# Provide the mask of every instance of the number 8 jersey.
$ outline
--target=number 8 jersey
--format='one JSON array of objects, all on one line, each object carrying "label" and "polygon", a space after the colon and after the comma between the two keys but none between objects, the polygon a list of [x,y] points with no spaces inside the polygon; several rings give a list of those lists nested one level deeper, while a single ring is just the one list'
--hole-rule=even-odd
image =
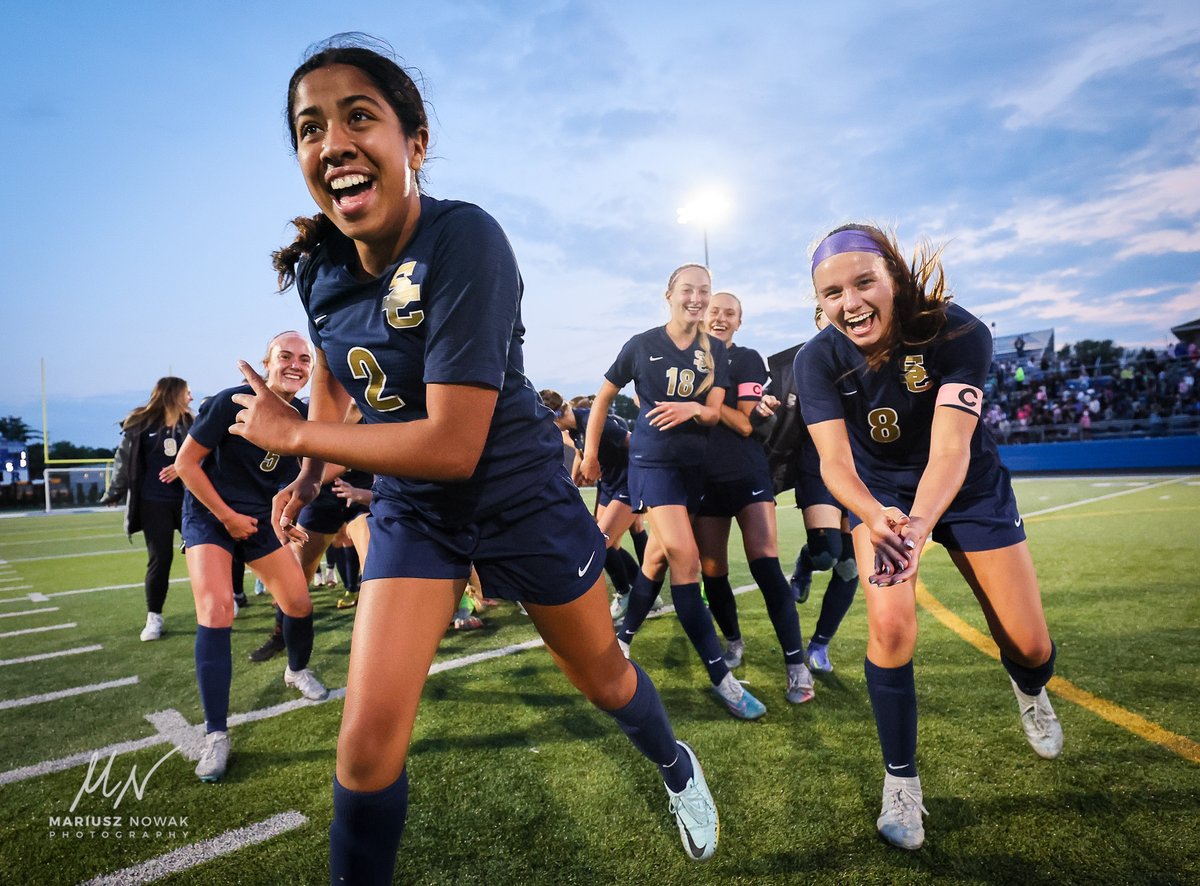
[{"label": "number 8 jersey", "polygon": [[483,454],[471,479],[452,483],[380,476],[375,483],[375,494],[410,505],[435,524],[453,526],[480,520],[538,493],[562,461],[562,443],[551,414],[524,375],[520,307],[522,283],[512,249],[498,223],[476,205],[422,196],[418,228],[398,259],[378,278],[362,281],[355,274],[358,264],[354,243],[335,229],[305,260],[297,276],[297,287],[310,321],[310,334],[333,374],[359,406],[365,423],[402,422],[426,419],[426,384],[483,385],[499,392]]},{"label": "number 8 jersey", "polygon": [[[869,489],[881,488],[913,494],[928,462],[934,410],[938,405],[962,409],[978,416],[982,405],[973,389],[983,390],[993,354],[991,336],[987,328],[965,309],[951,303],[945,327],[933,341],[923,345],[899,345],[888,362],[875,372],[867,368],[862,353],[846,336],[831,326],[821,331],[796,354],[794,368],[804,422],[810,426],[827,420],[844,419],[858,472]],[[963,489],[993,476],[1000,464],[995,442],[986,426],[980,420],[971,439],[971,459]],[[946,396],[954,391],[962,401]]]}]

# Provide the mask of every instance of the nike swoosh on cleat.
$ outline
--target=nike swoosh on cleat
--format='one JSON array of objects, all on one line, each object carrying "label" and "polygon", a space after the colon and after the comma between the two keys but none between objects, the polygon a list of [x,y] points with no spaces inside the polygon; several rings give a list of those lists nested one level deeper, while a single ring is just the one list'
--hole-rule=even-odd
[{"label": "nike swoosh on cleat", "polygon": [[578,569],[578,576],[582,577],[590,566],[593,561],[595,556],[594,550],[592,554],[588,560],[583,566]]},{"label": "nike swoosh on cleat", "polygon": [[661,360],[664,358],[661,356],[650,356],[649,359],[652,362]]},{"label": "nike swoosh on cleat", "polygon": [[690,832],[685,828],[685,835],[689,848],[689,850],[695,858],[701,858],[707,849],[707,845],[702,847],[698,847],[692,838]]}]

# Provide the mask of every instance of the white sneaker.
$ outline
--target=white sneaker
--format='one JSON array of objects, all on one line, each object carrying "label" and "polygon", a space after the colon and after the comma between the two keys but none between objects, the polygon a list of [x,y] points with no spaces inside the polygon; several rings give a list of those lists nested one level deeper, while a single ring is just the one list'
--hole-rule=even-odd
[{"label": "white sneaker", "polygon": [[619,646],[626,659],[630,659],[630,644],[622,640],[618,636],[617,641]]},{"label": "white sneaker", "polygon": [[1054,759],[1061,753],[1063,742],[1063,731],[1051,704],[1044,686],[1036,697],[1024,694],[1010,678],[1019,706],[1022,726],[1029,743],[1036,753],[1044,759]]},{"label": "white sneaker", "polygon": [[666,604],[661,594],[660,594],[655,597],[651,609],[653,613],[665,608]]},{"label": "white sneaker", "polygon": [[226,771],[230,749],[228,734],[224,731],[216,731],[206,734],[205,748],[195,769],[196,775],[204,782],[217,782],[223,777]]},{"label": "white sneaker", "polygon": [[786,665],[787,677],[787,684],[785,695],[788,702],[795,704],[800,704],[811,700],[814,696],[814,683],[813,676],[806,665],[802,663]]},{"label": "white sneaker", "polygon": [[625,594],[615,594],[610,606],[610,614],[614,622],[619,621],[624,618],[629,602],[629,593]]},{"label": "white sneaker", "polygon": [[261,596],[266,594],[266,588],[262,580],[256,578],[253,590],[253,593],[257,596]]},{"label": "white sneaker", "polygon": [[284,676],[284,681],[287,686],[297,689],[306,699],[317,701],[322,700],[328,695],[328,690],[308,667],[295,672],[286,666]]},{"label": "white sneaker", "polygon": [[877,828],[882,837],[889,843],[899,848],[910,850],[919,849],[923,844],[925,836],[922,817],[928,813],[924,806],[919,777],[902,778],[889,774],[885,774],[881,814],[877,820]]},{"label": "white sneaker", "polygon": [[140,640],[144,642],[156,640],[160,639],[163,631],[164,622],[162,614],[150,612],[147,616],[146,624],[140,634]]},{"label": "white sneaker", "polygon": [[728,668],[732,669],[738,667],[742,664],[745,647],[744,640],[740,638],[735,640],[729,641],[726,649],[723,655],[724,662]]},{"label": "white sneaker", "polygon": [[690,747],[685,742],[677,741],[678,746],[689,756],[693,769],[693,775],[681,792],[677,793],[667,790],[670,800],[669,807],[676,820],[682,842],[689,859],[696,861],[705,861],[712,857],[716,849],[719,837],[719,816],[714,802],[705,780],[699,761]]}]

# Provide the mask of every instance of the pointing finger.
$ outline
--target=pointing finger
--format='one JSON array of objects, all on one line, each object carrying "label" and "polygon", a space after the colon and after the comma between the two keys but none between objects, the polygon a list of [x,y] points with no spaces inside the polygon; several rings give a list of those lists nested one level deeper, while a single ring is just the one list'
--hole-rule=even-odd
[{"label": "pointing finger", "polygon": [[249,385],[253,388],[256,394],[261,394],[266,393],[268,389],[264,380],[255,370],[250,364],[243,360],[239,360],[237,365],[239,369]]}]

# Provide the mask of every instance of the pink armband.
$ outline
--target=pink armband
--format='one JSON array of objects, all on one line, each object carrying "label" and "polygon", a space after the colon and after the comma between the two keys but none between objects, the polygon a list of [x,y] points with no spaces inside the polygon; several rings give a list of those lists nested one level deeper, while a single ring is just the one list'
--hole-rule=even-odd
[{"label": "pink armband", "polygon": [[935,406],[947,406],[969,412],[978,417],[982,410],[982,390],[976,387],[961,383],[951,383],[940,386]]},{"label": "pink armband", "polygon": [[763,388],[761,384],[752,382],[740,383],[737,390],[738,399],[762,399]]}]

